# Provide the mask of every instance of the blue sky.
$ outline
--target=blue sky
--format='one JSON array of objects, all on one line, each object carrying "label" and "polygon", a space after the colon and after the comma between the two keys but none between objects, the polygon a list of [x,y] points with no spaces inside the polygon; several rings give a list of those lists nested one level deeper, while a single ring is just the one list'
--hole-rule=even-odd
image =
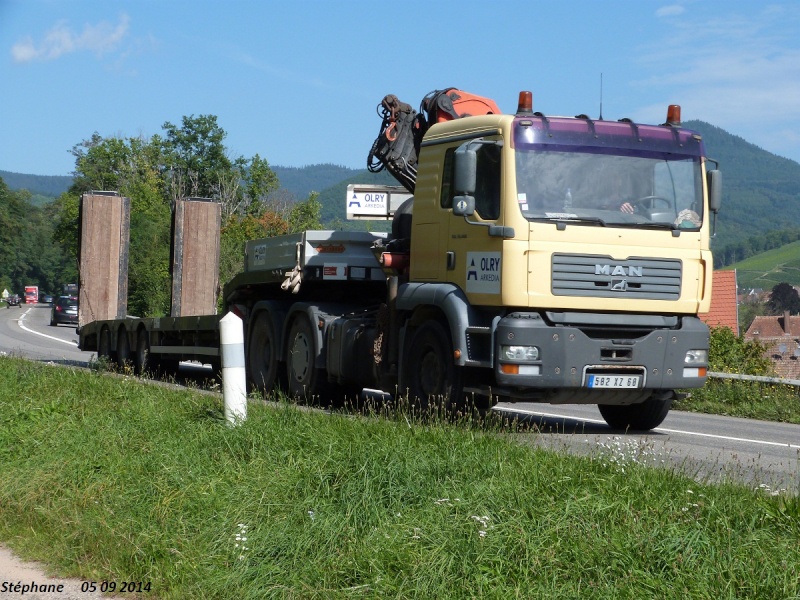
[{"label": "blue sky", "polygon": [[454,87],[494,99],[504,112],[514,112],[519,90],[533,90],[535,109],[551,115],[599,114],[601,72],[604,118],[663,123],[668,103],[682,104],[683,120],[702,119],[778,155],[800,162],[800,2],[785,0],[775,2],[724,0],[405,0],[401,2],[339,0],[0,0],[0,170],[47,175],[68,175],[75,166],[69,149],[91,135],[131,137],[159,135],[165,122],[180,124],[182,116],[216,114],[232,156],[260,156],[276,167],[330,163],[362,169],[381,122],[375,109],[384,95],[392,93],[415,107],[430,90]]}]

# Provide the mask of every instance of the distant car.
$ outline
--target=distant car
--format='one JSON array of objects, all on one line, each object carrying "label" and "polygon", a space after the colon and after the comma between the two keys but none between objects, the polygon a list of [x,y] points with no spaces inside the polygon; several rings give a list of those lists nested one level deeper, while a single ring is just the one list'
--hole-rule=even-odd
[{"label": "distant car", "polygon": [[52,304],[50,326],[56,326],[63,323],[77,325],[78,319],[78,298],[70,296],[61,296]]},{"label": "distant car", "polygon": [[48,294],[49,295],[44,295],[41,300],[41,302],[48,304],[52,304],[54,300],[53,296]]},{"label": "distant car", "polygon": [[13,294],[8,297],[6,301],[7,303],[7,308],[13,307],[11,306],[21,307],[21,299],[19,295],[15,294]]}]

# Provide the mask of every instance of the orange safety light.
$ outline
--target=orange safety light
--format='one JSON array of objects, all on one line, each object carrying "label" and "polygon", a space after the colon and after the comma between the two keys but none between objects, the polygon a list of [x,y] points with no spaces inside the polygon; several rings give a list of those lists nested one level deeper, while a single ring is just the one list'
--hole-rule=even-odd
[{"label": "orange safety light", "polygon": [[515,375],[519,374],[519,365],[515,364],[501,363],[500,366],[500,371],[505,374],[510,374]]},{"label": "orange safety light", "polygon": [[681,109],[680,105],[673,104],[668,106],[667,117],[666,122],[670,125],[680,125],[681,119]]},{"label": "orange safety light", "polygon": [[517,115],[528,115],[533,114],[532,107],[532,91],[521,91],[519,95]]}]

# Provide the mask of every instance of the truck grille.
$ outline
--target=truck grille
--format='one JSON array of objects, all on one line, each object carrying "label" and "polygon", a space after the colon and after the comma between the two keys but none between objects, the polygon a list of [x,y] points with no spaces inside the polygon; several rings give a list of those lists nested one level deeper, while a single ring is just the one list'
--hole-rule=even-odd
[{"label": "truck grille", "polygon": [[624,298],[666,300],[678,300],[680,296],[682,268],[681,261],[676,259],[658,259],[633,257],[626,260],[614,260],[609,256],[591,255],[553,254],[552,259],[552,295],[615,298]]}]

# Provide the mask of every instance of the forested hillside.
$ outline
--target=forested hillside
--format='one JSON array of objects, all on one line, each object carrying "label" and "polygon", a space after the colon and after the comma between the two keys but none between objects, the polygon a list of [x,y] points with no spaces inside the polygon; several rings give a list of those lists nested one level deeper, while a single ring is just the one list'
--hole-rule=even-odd
[{"label": "forested hillside", "polygon": [[687,121],[683,126],[698,131],[703,136],[707,153],[710,157],[719,161],[723,177],[723,205],[717,221],[717,235],[712,244],[717,265],[729,264],[748,257],[765,249],[749,248],[747,242],[750,237],[762,237],[767,231],[800,228],[800,164],[791,160],[777,156],[719,128],[701,121]]},{"label": "forested hillside", "polygon": [[0,177],[0,262],[0,291],[5,290],[12,294],[16,293],[22,295],[25,285],[38,285],[42,293],[58,293],[64,283],[74,282],[77,270],[75,262],[62,253],[53,241],[55,211],[52,205],[38,207],[31,203],[31,194],[26,191],[12,191]]}]

